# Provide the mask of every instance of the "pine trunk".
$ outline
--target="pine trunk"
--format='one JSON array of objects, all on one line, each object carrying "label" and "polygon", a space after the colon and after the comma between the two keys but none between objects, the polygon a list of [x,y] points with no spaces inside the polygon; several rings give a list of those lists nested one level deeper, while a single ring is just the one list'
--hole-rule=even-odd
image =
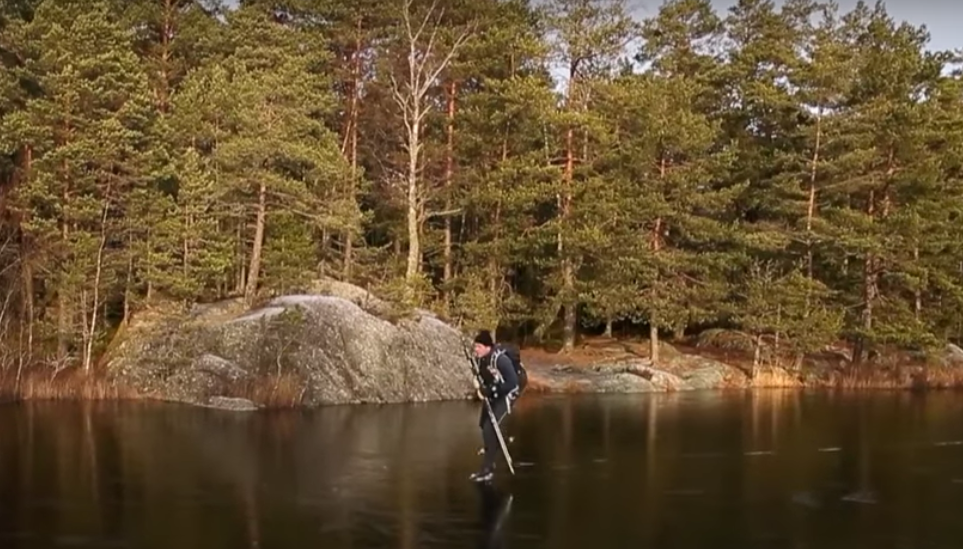
[{"label": "pine trunk", "polygon": [[170,62],[171,52],[171,42],[174,32],[174,25],[173,18],[177,7],[174,0],[165,0],[164,5],[164,18],[161,30],[161,44],[159,78],[159,86],[157,90],[158,108],[161,113],[166,113],[169,109],[169,100],[171,80]]},{"label": "pine trunk", "polygon": [[185,217],[184,221],[185,227],[185,231],[182,245],[183,249],[183,261],[182,270],[184,278],[187,279],[190,273],[189,267],[191,254],[190,241],[190,235],[193,234],[192,229],[193,225],[192,218],[189,208],[185,208]]},{"label": "pine trunk", "polygon": [[253,305],[257,291],[259,279],[259,274],[261,266],[261,259],[265,229],[266,219],[266,194],[267,192],[266,183],[262,180],[259,185],[257,213],[256,217],[255,234],[251,252],[250,262],[248,271],[247,282],[245,289],[245,301],[248,306]]},{"label": "pine trunk", "polygon": [[146,265],[145,267],[147,282],[145,301],[149,302],[152,300],[153,294],[152,250],[152,233],[149,225],[146,231],[146,246],[147,252]]},{"label": "pine trunk", "polygon": [[[31,259],[32,251],[32,241],[21,225],[18,229],[19,235],[19,253],[21,264],[21,276],[23,288],[23,293],[21,300],[23,311],[23,317],[27,330],[27,362],[31,361],[35,317],[35,293],[33,265]],[[32,147],[28,144],[23,150],[21,181],[26,182],[30,180],[32,168]]]},{"label": "pine trunk", "polygon": [[[914,315],[916,320],[919,321],[922,315],[922,292],[920,286],[922,283],[921,281],[914,290]],[[914,261],[918,266],[920,257],[919,248],[919,243],[914,244],[913,253]]]},{"label": "pine trunk", "polygon": [[235,288],[234,293],[243,295],[245,288],[245,269],[244,264],[246,256],[244,238],[244,223],[239,222],[237,225],[236,238],[235,244],[237,256],[235,277],[234,284]]},{"label": "pine trunk", "polygon": [[[68,334],[70,313],[66,292],[66,283],[62,280],[57,290],[57,353],[58,361],[62,361],[66,359],[68,351]],[[62,242],[67,243],[69,236],[69,223],[65,215],[60,220],[60,229]],[[63,210],[67,210],[70,201],[69,184],[66,180],[63,182],[62,201]]]},{"label": "pine trunk", "polygon": [[[351,93],[346,134],[349,149],[350,177],[346,191],[349,200],[355,200],[355,196],[358,174],[358,134],[362,47],[362,41],[361,36],[363,19],[358,17],[356,28],[357,33],[353,55]],[[352,273],[354,244],[353,230],[349,229],[345,232],[344,239],[343,276],[345,281],[350,281]]]},{"label": "pine trunk", "polygon": [[[822,138],[822,109],[820,108],[817,113],[815,132],[816,130],[815,143],[811,163],[808,203],[806,224],[807,238],[806,249],[807,247],[806,259],[807,278],[811,281],[814,276],[814,265],[813,236],[812,232],[816,201],[817,191],[816,186],[818,165]],[[811,291],[807,289],[806,299],[805,314],[807,318],[811,310]]]},{"label": "pine trunk", "polygon": [[[660,348],[658,319],[655,314],[650,314],[650,328],[649,332],[650,346],[650,358],[652,365],[656,365],[659,360],[659,352]],[[652,249],[654,254],[657,254],[661,249],[662,217],[656,219],[652,233]],[[661,168],[663,178],[665,171],[665,163],[663,159]]]},{"label": "pine trunk", "polygon": [[[451,196],[453,183],[454,163],[454,120],[456,109],[457,82],[453,81],[448,85],[447,96],[447,131],[446,154],[444,183],[445,187],[445,212],[452,210],[452,201]],[[448,305],[450,298],[448,285],[453,276],[452,253],[453,236],[452,218],[449,214],[444,217],[443,280],[443,302]]]},{"label": "pine trunk", "polygon": [[[876,296],[876,259],[873,253],[867,253],[863,260],[862,289],[863,307],[861,313],[861,327],[867,333],[872,330],[873,322],[873,313]],[[859,364],[864,362],[867,344],[866,336],[862,335],[858,339],[853,352],[853,363]],[[868,197],[866,213],[871,219],[875,214],[875,191],[871,190]]]},{"label": "pine trunk", "polygon": [[[655,311],[650,311],[649,319],[650,327],[649,333],[650,345],[650,359],[653,365],[657,364],[660,358],[659,323],[658,316]],[[654,257],[661,252],[662,246],[661,236],[664,230],[662,217],[658,217],[653,226],[651,236],[651,248]],[[664,187],[664,183],[667,173],[668,162],[664,153],[660,156],[659,169],[659,175],[660,185]],[[658,272],[654,283],[656,292],[660,291],[659,285],[661,282]]]},{"label": "pine trunk", "polygon": [[[502,281],[501,269],[496,248],[488,253],[489,261],[489,294],[493,311],[499,311],[500,297],[500,285]],[[502,201],[499,197],[496,201],[492,222],[494,228],[493,241],[493,245],[497,246],[501,238],[501,219]],[[507,130],[501,142],[501,163],[507,162],[509,155]],[[497,327],[497,320],[492,330],[494,334]],[[462,225],[462,229],[465,224],[463,216]]]},{"label": "pine trunk", "polygon": [[[489,284],[489,295],[492,302],[492,310],[497,311],[499,303],[499,288],[501,280],[500,271],[500,265],[497,259],[497,254],[493,253],[489,253],[489,271],[490,275]],[[496,204],[493,220],[493,224],[495,228],[494,242],[499,241],[499,226],[501,214],[501,201],[499,200]]]},{"label": "pine trunk", "polygon": [[[122,324],[126,325],[130,322],[131,310],[132,290],[134,266],[134,254],[128,251],[127,272],[125,283],[123,306],[123,313]],[[128,250],[133,250],[133,228],[128,218]]]},{"label": "pine trunk", "polygon": [[564,190],[560,198],[560,212],[562,220],[558,234],[558,251],[561,258],[562,268],[562,291],[565,298],[563,306],[564,310],[563,341],[562,352],[569,352],[574,349],[576,334],[577,317],[576,312],[577,301],[575,297],[575,276],[573,260],[567,256],[564,247],[564,226],[571,213],[572,189],[573,184],[575,155],[574,146],[574,129],[568,129],[566,136],[566,159],[563,177],[564,183]]}]

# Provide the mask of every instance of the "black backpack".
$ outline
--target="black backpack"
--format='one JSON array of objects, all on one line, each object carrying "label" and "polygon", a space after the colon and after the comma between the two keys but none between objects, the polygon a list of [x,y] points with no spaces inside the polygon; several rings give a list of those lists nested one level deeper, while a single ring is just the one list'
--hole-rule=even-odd
[{"label": "black backpack", "polygon": [[509,344],[498,344],[496,347],[496,356],[492,359],[497,361],[497,354],[504,354],[509,357],[518,378],[518,382],[519,396],[522,393],[527,385],[527,373],[521,361],[520,351],[516,346]]}]

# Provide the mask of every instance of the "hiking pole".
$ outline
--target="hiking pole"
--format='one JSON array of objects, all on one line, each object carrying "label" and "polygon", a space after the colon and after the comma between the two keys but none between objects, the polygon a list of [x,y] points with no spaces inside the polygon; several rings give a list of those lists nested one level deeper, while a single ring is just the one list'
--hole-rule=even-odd
[{"label": "hiking pole", "polygon": [[481,377],[477,361],[473,354],[472,355],[466,346],[464,351],[471,365],[472,371],[479,385],[478,394],[483,402],[490,421],[493,427],[504,457],[507,465],[512,475],[515,474],[511,457],[509,453],[498,423],[489,401],[481,392],[480,388],[483,384],[483,380]]}]

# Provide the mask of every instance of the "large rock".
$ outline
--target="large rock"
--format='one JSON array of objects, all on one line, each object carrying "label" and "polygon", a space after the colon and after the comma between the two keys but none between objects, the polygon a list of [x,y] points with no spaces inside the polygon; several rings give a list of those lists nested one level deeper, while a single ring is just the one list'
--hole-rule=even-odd
[{"label": "large rock", "polygon": [[457,330],[425,310],[397,320],[386,319],[389,307],[357,287],[331,282],[318,288],[330,295],[292,295],[275,298],[261,308],[239,312],[236,302],[198,308],[184,315],[172,315],[133,327],[113,353],[108,369],[114,377],[151,397],[210,406],[232,401],[231,409],[243,408],[232,397],[271,392],[270,384],[284,382],[298,405],[407,402],[465,398],[473,392],[470,369],[463,353],[463,338]]}]

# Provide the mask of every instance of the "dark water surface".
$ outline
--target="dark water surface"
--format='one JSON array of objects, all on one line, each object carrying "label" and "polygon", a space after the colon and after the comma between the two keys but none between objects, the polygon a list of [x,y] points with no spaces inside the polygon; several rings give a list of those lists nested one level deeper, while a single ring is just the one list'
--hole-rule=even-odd
[{"label": "dark water surface", "polygon": [[483,491],[466,479],[478,464],[477,404],[471,403],[327,408],[308,412],[233,413],[162,404],[36,404],[0,406],[0,548],[76,547],[237,549],[250,547],[331,549],[508,547],[519,548],[789,548],[963,548],[963,399],[958,393],[840,395],[769,392],[752,394],[703,393],[551,399],[528,398],[510,419],[517,477],[498,479],[493,490]]}]

